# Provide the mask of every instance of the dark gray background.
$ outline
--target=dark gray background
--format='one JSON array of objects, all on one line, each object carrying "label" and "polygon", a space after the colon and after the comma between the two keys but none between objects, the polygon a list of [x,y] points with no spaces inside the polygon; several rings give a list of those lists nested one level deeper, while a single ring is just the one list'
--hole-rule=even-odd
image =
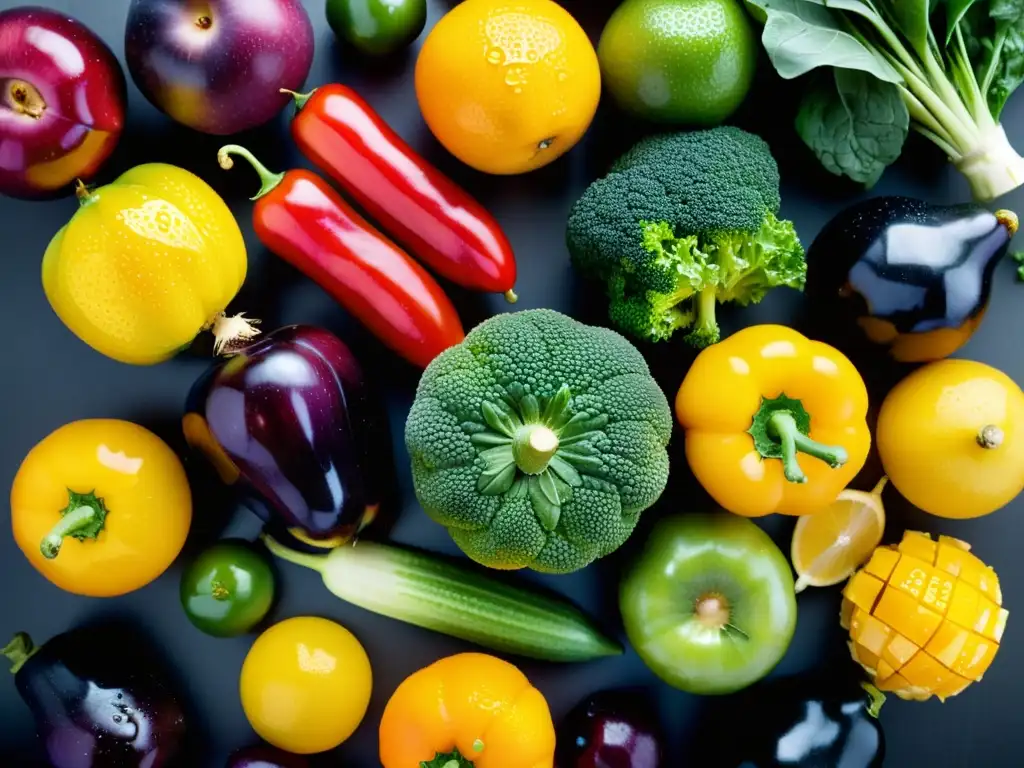
[{"label": "dark gray background", "polygon": [[[1,199],[0,324],[4,329],[0,486],[8,488],[23,456],[38,440],[68,421],[90,417],[133,419],[156,431],[185,456],[179,421],[188,388],[208,363],[208,344],[157,367],[132,367],[106,359],[77,340],[50,311],[40,284],[40,261],[48,241],[76,209],[72,198],[42,203]],[[551,307],[596,324],[606,321],[604,300],[572,273],[563,241],[567,210],[583,189],[644,127],[621,118],[606,100],[589,135],[572,153],[550,167],[523,177],[489,178],[459,165],[432,139],[419,114],[412,83],[414,53],[383,64],[358,61],[337,45],[324,19],[323,0],[306,0],[316,31],[317,55],[307,86],[340,80],[358,89],[409,142],[481,199],[507,231],[518,255],[520,308]],[[225,141],[173,126],[131,87],[127,134],[98,181],[106,181],[139,162],[166,161],[199,173],[227,199],[241,222],[249,247],[250,275],[233,308],[263,318],[265,329],[296,322],[322,324],[350,343],[379,383],[388,406],[399,497],[391,507],[393,540],[458,554],[444,530],[427,519],[414,500],[400,435],[418,375],[357,328],[325,293],[261,247],[252,233],[250,196],[257,183],[251,172],[224,173],[216,166],[216,150]],[[240,708],[237,674],[252,637],[216,640],[193,629],[178,605],[179,564],[150,586],[120,599],[84,599],[59,591],[31,568],[6,531],[0,538],[0,638],[25,629],[39,641],[88,619],[125,617],[147,627],[155,645],[167,658],[189,700],[193,738],[186,766],[221,766],[229,751],[256,740]],[[888,540],[898,540],[905,526],[962,537],[1000,574],[1011,616],[1003,648],[983,681],[949,702],[908,703],[891,698],[883,710],[891,766],[991,766],[1017,764],[1024,741],[1018,710],[1024,667],[1019,595],[1024,588],[1024,558],[1020,557],[1023,499],[982,520],[944,521],[910,509],[893,492],[887,492]],[[375,682],[372,704],[358,733],[322,763],[362,768],[376,765],[377,726],[384,704],[403,677],[439,658],[470,646],[338,603],[312,572],[279,564],[279,600],[271,619],[314,613],[338,620],[360,637],[373,663]],[[863,193],[822,172],[792,134],[793,85],[780,83],[763,59],[758,85],[735,121],[768,138],[780,162],[783,178],[783,215],[794,220],[806,246],[828,217]],[[715,749],[695,729],[703,701],[662,685],[630,650],[625,656],[581,666],[520,663],[547,697],[556,718],[587,693],[610,685],[648,686],[672,735],[668,765],[684,765],[684,748]],[[670,448],[673,460],[669,489],[624,550],[581,573],[555,578],[520,575],[563,591],[621,633],[615,594],[619,572],[658,514],[706,508],[709,500],[689,475],[678,430]],[[1024,291],[1009,260],[999,268],[992,305],[982,327],[959,356],[985,361],[1024,381],[1019,322]],[[797,635],[776,673],[800,673],[844,654],[837,588],[801,594]],[[968,199],[967,185],[932,147],[915,138],[898,167],[891,169],[871,194],[904,193],[943,203]],[[186,552],[193,552],[222,534],[255,535],[259,523],[208,480],[202,464],[188,457],[195,499],[195,521]],[[0,686],[0,750],[5,767],[38,758],[28,711],[9,680]],[[129,0],[51,0],[46,4],[79,18],[103,37],[123,61],[123,30]],[[799,294],[780,288],[755,309],[721,311],[724,334],[757,322],[801,322]],[[288,138],[284,117],[240,140],[276,170],[302,163]],[[671,399],[693,357],[680,339],[656,348],[642,348]],[[502,299],[450,288],[467,328],[506,307]],[[596,41],[615,0],[563,0]],[[1004,119],[1012,140],[1024,149],[1024,97],[1013,98]],[[771,517],[761,521],[787,553],[792,520]],[[878,466],[870,462],[857,484],[869,488],[878,477]],[[430,26],[448,6],[443,0],[430,0]],[[1024,212],[1024,191],[999,203]],[[0,0],[0,10],[17,6],[16,0]],[[871,393],[875,409],[884,391]]]}]

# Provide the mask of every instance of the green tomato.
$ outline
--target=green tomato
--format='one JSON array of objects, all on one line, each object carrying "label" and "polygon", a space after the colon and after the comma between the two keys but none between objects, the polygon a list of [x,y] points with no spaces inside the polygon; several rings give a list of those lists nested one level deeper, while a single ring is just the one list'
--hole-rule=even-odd
[{"label": "green tomato", "polygon": [[371,55],[387,55],[408,46],[421,34],[425,26],[427,13],[426,0],[327,0],[327,21],[336,35],[362,52]]},{"label": "green tomato", "polygon": [[273,602],[275,587],[273,572],[267,558],[258,553],[248,542],[241,540],[225,539],[208,548],[186,566],[182,574],[180,584],[180,597],[183,608],[190,621],[200,630],[215,637],[231,637],[247,633],[264,618]]},{"label": "green tomato", "polygon": [[711,515],[688,515],[663,518],[653,530],[640,557],[623,580],[620,590],[620,606],[628,639],[647,666],[670,685],[694,694],[724,694],[740,690],[767,675],[785,654],[794,633],[797,613],[793,577],[788,561],[766,533],[747,518],[722,513]]}]

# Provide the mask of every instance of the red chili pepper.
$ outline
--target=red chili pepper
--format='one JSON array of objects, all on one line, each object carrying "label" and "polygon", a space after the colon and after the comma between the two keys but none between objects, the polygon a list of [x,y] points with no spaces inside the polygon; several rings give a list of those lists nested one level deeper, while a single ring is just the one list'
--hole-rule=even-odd
[{"label": "red chili pepper", "polygon": [[504,293],[507,300],[515,303],[516,262],[511,245],[498,223],[476,200],[422,158],[351,88],[333,83],[306,94],[294,94],[298,110],[291,124],[291,135],[303,153],[353,197],[380,226],[436,272],[455,283],[469,289]]},{"label": "red chili pepper", "polygon": [[246,148],[228,144],[218,152],[220,166],[229,170],[233,165],[232,155],[241,155],[254,167],[262,182],[253,213],[254,228],[259,239],[268,248],[317,283],[389,347],[422,369],[443,350],[464,340],[465,334],[456,309],[435,279],[399,247],[360,216],[327,182],[312,172],[298,169],[279,174],[270,173]]}]

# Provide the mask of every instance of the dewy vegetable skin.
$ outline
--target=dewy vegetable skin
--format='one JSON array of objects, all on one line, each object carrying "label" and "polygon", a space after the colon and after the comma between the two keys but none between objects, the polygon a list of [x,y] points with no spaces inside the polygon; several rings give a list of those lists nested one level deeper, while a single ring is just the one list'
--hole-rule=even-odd
[{"label": "dewy vegetable skin", "polygon": [[472,768],[476,761],[489,768],[550,768],[553,764],[556,736],[549,708],[543,696],[514,665],[488,654],[464,653],[444,658],[414,673],[399,685],[387,703],[379,726],[380,760],[383,768]]},{"label": "dewy vegetable skin", "polygon": [[72,422],[52,432],[29,451],[18,470],[11,489],[11,519],[15,541],[31,564],[56,586],[75,594],[97,597],[118,596],[141,588],[161,575],[177,557],[189,532],[192,516],[191,492],[183,466],[173,450],[154,434],[135,423],[109,419],[89,419]]},{"label": "dewy vegetable skin", "polygon": [[222,168],[231,169],[234,154],[244,157],[259,175],[261,183],[252,217],[257,236],[270,250],[315,281],[390,348],[415,366],[424,367],[440,353],[465,338],[457,311],[441,287],[420,265],[360,216],[327,182],[308,170],[298,169],[278,174],[271,173],[252,154],[243,148],[231,144],[222,148],[217,157]]},{"label": "dewy vegetable skin", "polygon": [[866,421],[868,394],[862,377],[843,354],[823,343],[810,340],[790,328],[774,325],[759,325],[746,328],[699,354],[680,385],[675,402],[676,417],[686,433],[686,456],[694,475],[716,501],[733,513],[753,517],[776,513],[792,515],[812,514],[830,505],[864,465],[872,441]]},{"label": "dewy vegetable skin", "polygon": [[84,342],[106,356],[125,363],[141,365],[157,364],[174,356],[204,330],[213,330],[218,353],[239,340],[256,336],[257,330],[241,316],[227,318],[224,312],[244,282],[247,270],[246,249],[242,234],[228,206],[205,181],[183,169],[159,163],[136,166],[109,184],[92,190],[79,186],[79,209],[51,241],[42,260],[42,284],[49,303],[62,322]]},{"label": "dewy vegetable skin", "polygon": [[976,200],[986,201],[1002,196],[1024,183],[1024,160],[1009,142],[999,120],[1009,95],[1024,81],[1021,52],[1024,47],[1024,5],[996,0],[941,2],[918,0],[860,0],[840,3],[817,0],[749,0],[768,14],[761,41],[781,77],[794,79],[814,69],[830,67],[811,76],[796,123],[799,134],[832,173],[845,175],[870,187],[901,153],[909,126],[939,147],[965,176]]}]

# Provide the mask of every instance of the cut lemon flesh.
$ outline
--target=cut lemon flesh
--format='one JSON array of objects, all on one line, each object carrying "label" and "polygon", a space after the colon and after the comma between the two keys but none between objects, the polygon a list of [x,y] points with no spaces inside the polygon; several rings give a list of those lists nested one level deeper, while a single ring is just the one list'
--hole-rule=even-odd
[{"label": "cut lemon flesh", "polygon": [[881,495],[888,478],[884,477],[871,492],[847,489],[840,493],[833,504],[817,513],[800,517],[794,531],[791,548],[791,559],[797,574],[796,591],[801,591],[808,586],[822,587],[835,585],[845,580],[860,566],[866,562],[881,541],[885,524],[885,515]]}]

